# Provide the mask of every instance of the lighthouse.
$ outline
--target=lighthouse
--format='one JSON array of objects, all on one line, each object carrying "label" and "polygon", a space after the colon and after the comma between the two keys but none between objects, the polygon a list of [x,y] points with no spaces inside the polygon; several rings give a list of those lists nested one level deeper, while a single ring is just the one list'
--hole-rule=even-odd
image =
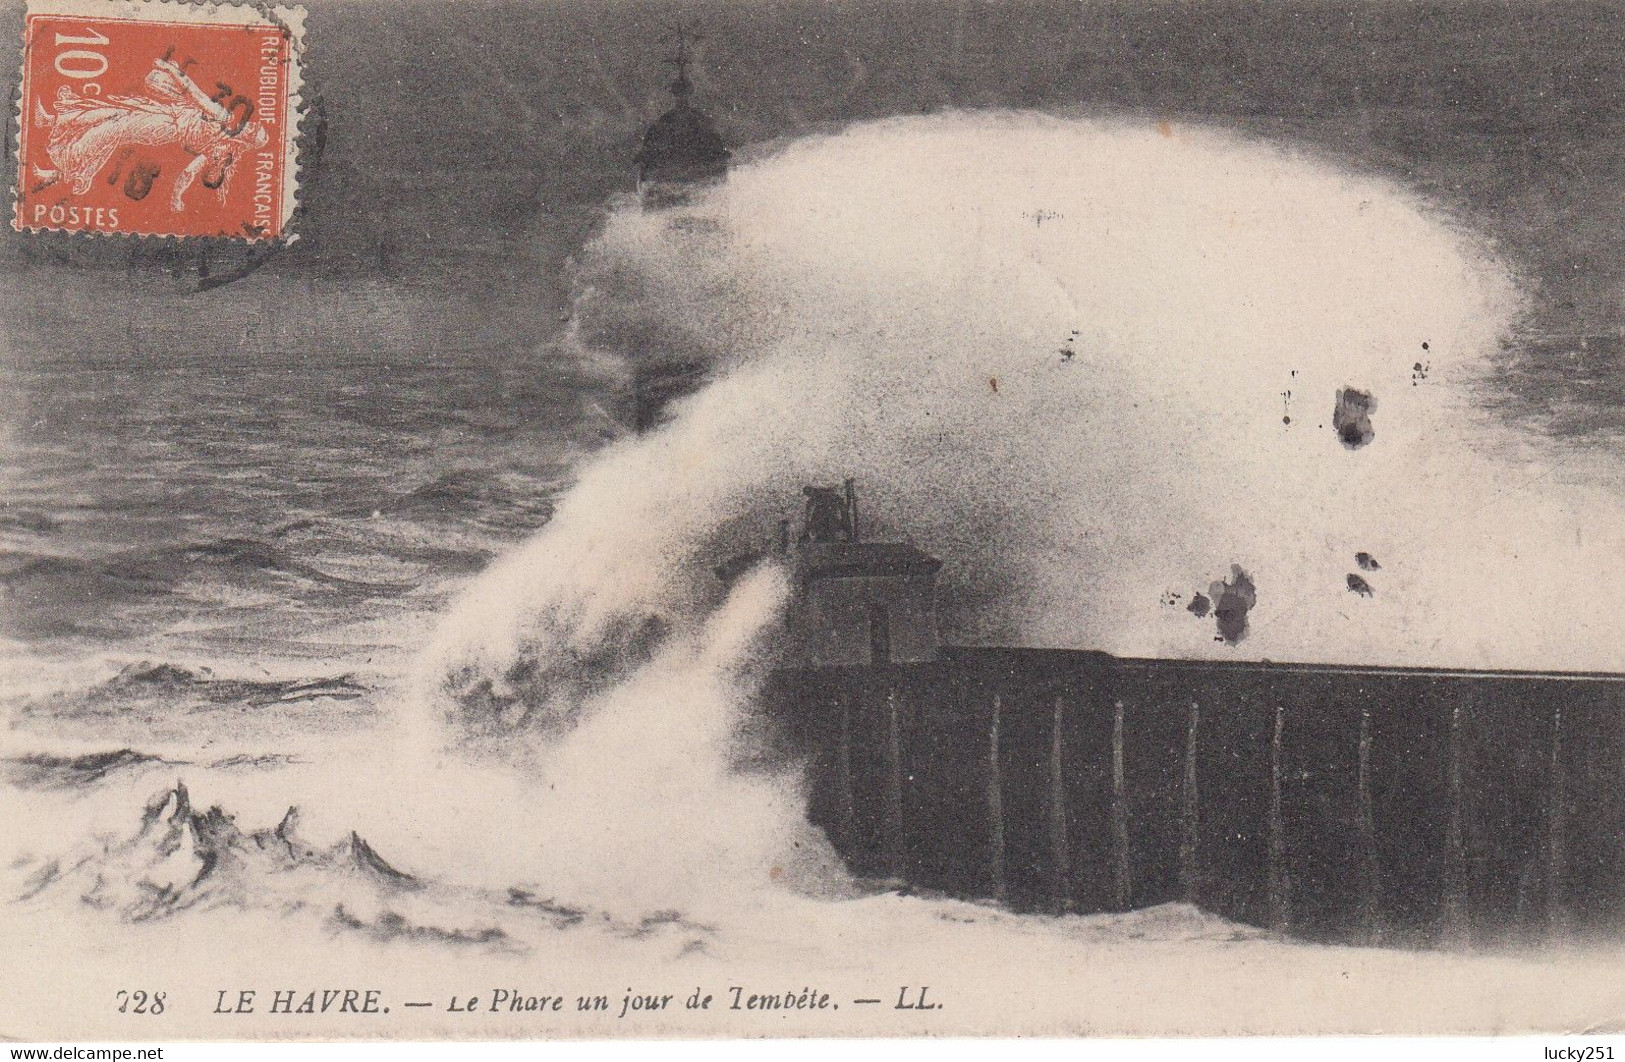
[{"label": "lighthouse", "polygon": [[725,182],[731,153],[709,117],[692,104],[693,85],[688,74],[691,61],[688,32],[679,25],[677,52],[667,60],[677,71],[669,87],[675,104],[646,130],[635,159],[639,200],[646,210],[684,204],[694,190]]}]

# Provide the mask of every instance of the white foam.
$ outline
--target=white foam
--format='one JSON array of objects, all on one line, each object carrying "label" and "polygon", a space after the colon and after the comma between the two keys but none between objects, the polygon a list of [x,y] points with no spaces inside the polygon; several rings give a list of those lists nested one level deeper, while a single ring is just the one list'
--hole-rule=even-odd
[{"label": "white foam", "polygon": [[[588,891],[615,891],[630,850],[648,865],[635,889],[693,896],[701,879],[759,881],[799,834],[798,798],[786,781],[741,780],[719,735],[740,724],[752,686],[734,679],[774,609],[724,602],[710,564],[737,548],[764,544],[805,483],[858,478],[872,537],[906,537],[942,558],[949,639],[1101,649],[1127,654],[1488,667],[1625,667],[1619,506],[1602,490],[1553,475],[1552,460],[1478,411],[1490,359],[1520,310],[1515,279],[1470,233],[1395,184],[1277,146],[1196,128],[1159,129],[1016,114],[958,114],[880,122],[801,142],[737,170],[726,186],[683,211],[615,213],[585,261],[580,342],[625,342],[625,356],[704,355],[717,374],[663,429],[615,444],[586,466],[545,530],[475,581],[448,616],[420,674],[420,696],[453,719],[464,707],[443,697],[445,676],[483,676],[497,693],[554,714],[587,704],[582,722],[544,760],[568,806],[603,809],[601,832],[544,832],[543,841],[582,863],[569,874]],[[1249,638],[1232,647],[1163,594],[1205,588],[1238,563],[1259,587]],[[1376,395],[1375,441],[1351,451],[1331,427],[1336,392],[1348,386]],[[1371,598],[1351,593],[1344,582],[1361,550],[1378,557]],[[667,635],[652,660],[633,649],[651,617]]]}]

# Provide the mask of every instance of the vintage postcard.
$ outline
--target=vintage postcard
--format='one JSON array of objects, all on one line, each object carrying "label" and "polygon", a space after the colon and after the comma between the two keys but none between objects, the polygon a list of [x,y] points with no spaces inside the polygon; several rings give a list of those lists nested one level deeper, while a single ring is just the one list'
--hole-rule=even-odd
[{"label": "vintage postcard", "polygon": [[153,0],[7,0],[0,10],[12,216],[0,249],[0,1037],[29,1041],[1598,1033],[1625,1027],[1625,62],[1618,2],[783,0],[304,0],[301,5]]}]

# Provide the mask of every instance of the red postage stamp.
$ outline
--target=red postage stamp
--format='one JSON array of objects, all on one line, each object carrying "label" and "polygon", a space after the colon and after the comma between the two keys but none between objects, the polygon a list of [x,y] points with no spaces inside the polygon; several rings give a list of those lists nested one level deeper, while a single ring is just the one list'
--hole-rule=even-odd
[{"label": "red postage stamp", "polygon": [[17,229],[261,240],[284,238],[296,202],[298,110],[304,9],[189,4],[162,0],[29,0],[25,24],[14,225]]}]

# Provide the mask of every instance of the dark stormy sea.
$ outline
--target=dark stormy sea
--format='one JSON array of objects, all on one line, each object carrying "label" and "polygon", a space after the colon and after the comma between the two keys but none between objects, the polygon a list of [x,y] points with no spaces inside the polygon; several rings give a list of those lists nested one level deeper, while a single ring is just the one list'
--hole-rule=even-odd
[{"label": "dark stormy sea", "polygon": [[[1431,1032],[1593,1028],[1622,1010],[1612,948],[1473,956],[1309,946],[1176,905],[1123,915],[1039,917],[852,880],[805,815],[796,765],[751,765],[751,701],[787,591],[782,573],[765,566],[724,594],[708,565],[772,525],[800,484],[860,475],[878,530],[923,541],[947,557],[944,623],[950,636],[1148,653],[1503,666],[1618,666],[1617,608],[1573,611],[1577,585],[1603,598],[1619,578],[1617,505],[1584,460],[1491,425],[1484,382],[1517,315],[1516,279],[1400,189],[1295,153],[1218,134],[1007,115],[874,123],[742,165],[724,194],[665,217],[620,204],[584,258],[575,328],[540,351],[317,360],[265,333],[200,358],[174,357],[133,333],[129,350],[6,365],[0,474],[5,983],[35,1001],[0,1034],[132,1032],[108,1003],[118,989],[163,990],[187,1035],[401,1035],[409,999],[411,1031],[490,1036],[674,1032]],[[828,991],[848,1001],[930,984],[942,1011],[619,1011],[623,994]],[[218,990],[377,986],[396,1007],[368,1024],[317,1014],[292,1030],[270,1015],[210,1018]],[[712,381],[648,436],[630,435],[614,395],[650,345],[709,366]],[[1259,586],[1253,641],[1232,647],[1166,597],[1246,564]],[[1375,440],[1360,453],[1325,427],[1340,387],[1375,393]],[[445,996],[568,995],[566,1012],[446,1013]],[[1383,558],[1374,596],[1348,594],[1342,579],[1357,549]],[[611,1013],[574,1010],[576,995],[606,994]],[[1486,577],[1517,590],[1482,601]],[[1478,588],[1477,619],[1454,606]]]}]

